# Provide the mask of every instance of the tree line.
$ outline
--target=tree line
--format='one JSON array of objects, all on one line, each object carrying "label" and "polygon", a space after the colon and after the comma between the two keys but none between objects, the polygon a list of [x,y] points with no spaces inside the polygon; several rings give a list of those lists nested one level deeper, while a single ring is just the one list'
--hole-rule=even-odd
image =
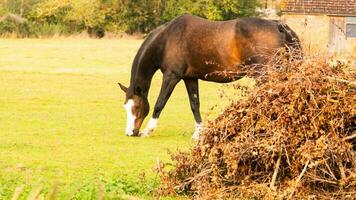
[{"label": "tree line", "polygon": [[147,33],[157,26],[170,20],[184,13],[188,13],[213,20],[226,20],[246,16],[256,15],[256,8],[259,4],[259,0],[0,0],[0,35],[15,34],[20,37],[50,36],[55,34],[68,35],[87,31],[91,36],[100,37],[104,36],[105,32],[120,33]]}]

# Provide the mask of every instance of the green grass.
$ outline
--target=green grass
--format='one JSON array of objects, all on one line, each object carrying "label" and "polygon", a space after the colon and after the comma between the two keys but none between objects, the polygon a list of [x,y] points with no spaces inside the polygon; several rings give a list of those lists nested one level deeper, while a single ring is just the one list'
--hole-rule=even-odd
[{"label": "green grass", "polygon": [[[125,84],[129,83],[131,63],[142,40],[78,40],[70,39],[48,40],[27,40],[0,40],[0,199],[10,199],[16,187],[25,187],[19,199],[25,199],[29,192],[41,187],[43,195],[48,196],[54,186],[58,186],[57,197],[61,199],[95,199],[102,189],[106,199],[132,199],[131,195],[143,198],[151,198],[150,190],[158,184],[153,169],[157,159],[169,161],[167,150],[186,149],[192,146],[191,135],[194,129],[194,121],[189,106],[187,95],[182,82],[178,85],[160,118],[157,130],[148,139],[124,136],[125,116],[123,105],[124,95],[117,85],[118,80]],[[214,83],[200,82],[202,113],[205,119],[210,108],[216,104],[221,107],[227,103],[219,98],[218,92],[222,85]],[[154,78],[149,96],[151,108],[154,104],[160,87],[161,75],[159,71]],[[144,173],[146,178],[142,181],[139,177]],[[217,116],[215,111],[210,117]]]}]

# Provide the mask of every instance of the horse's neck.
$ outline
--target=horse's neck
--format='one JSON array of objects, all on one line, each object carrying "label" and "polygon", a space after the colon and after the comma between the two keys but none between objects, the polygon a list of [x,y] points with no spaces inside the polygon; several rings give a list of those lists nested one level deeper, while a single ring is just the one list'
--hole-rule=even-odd
[{"label": "horse's neck", "polygon": [[147,47],[147,49],[140,49],[138,54],[136,56],[132,67],[131,76],[131,82],[130,84],[133,88],[134,89],[138,87],[140,88],[145,96],[147,96],[150,88],[151,81],[155,72],[159,69],[160,64],[159,61],[160,55],[158,51],[153,47]]},{"label": "horse's neck", "polygon": [[130,84],[133,88],[140,87],[142,90],[143,94],[147,96],[150,86],[152,78],[154,74],[159,68],[162,54],[162,50],[159,50],[159,45],[163,45],[164,41],[160,38],[160,34],[164,30],[165,26],[162,26],[158,28],[150,34],[145,40],[141,46],[134,60],[131,73],[131,79]]},{"label": "horse's neck", "polygon": [[[131,89],[134,90],[137,88],[141,88],[139,89],[141,90],[143,95],[147,97],[149,89],[150,89],[151,81],[156,70],[150,69],[144,69],[143,67],[139,67],[136,72],[132,77],[132,79],[130,85]],[[155,66],[151,65],[145,65],[148,67],[152,68]]]}]

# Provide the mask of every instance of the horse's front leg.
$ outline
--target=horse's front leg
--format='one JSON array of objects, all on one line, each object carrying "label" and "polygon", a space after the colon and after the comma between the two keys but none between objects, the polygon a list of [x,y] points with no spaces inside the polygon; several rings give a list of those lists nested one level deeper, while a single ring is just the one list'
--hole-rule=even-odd
[{"label": "horse's front leg", "polygon": [[162,110],[166,104],[172,92],[177,84],[181,79],[175,75],[175,74],[168,71],[163,74],[163,79],[160,92],[157,100],[155,105],[152,117],[141,135],[143,136],[147,136],[155,129],[157,125],[158,119]]},{"label": "horse's front leg", "polygon": [[193,113],[195,120],[195,129],[192,139],[197,140],[199,140],[200,134],[200,132],[203,126],[200,111],[199,91],[198,84],[198,79],[185,79],[184,81],[188,94],[190,102],[191,109]]}]

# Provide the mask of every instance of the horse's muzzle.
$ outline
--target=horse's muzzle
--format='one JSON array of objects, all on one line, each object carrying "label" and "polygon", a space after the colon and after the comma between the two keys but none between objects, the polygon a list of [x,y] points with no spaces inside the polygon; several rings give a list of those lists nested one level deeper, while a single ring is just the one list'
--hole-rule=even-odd
[{"label": "horse's muzzle", "polygon": [[137,128],[136,130],[131,131],[134,133],[130,136],[136,136],[136,137],[140,136],[139,131]]}]

